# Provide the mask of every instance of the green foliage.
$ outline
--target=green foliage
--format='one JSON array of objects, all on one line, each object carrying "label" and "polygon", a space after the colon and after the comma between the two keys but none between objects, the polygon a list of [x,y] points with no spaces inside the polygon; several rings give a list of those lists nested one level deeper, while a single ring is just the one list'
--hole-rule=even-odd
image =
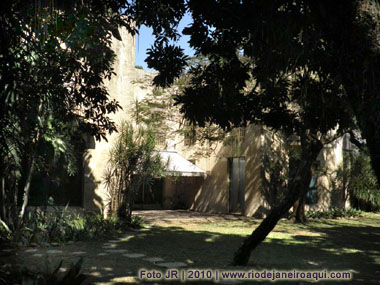
[{"label": "green foliage", "polygon": [[288,184],[292,169],[290,169],[289,160],[295,159],[296,157],[295,151],[291,151],[290,146],[283,143],[283,141],[286,141],[284,136],[279,133],[272,135],[270,133],[266,132],[265,140],[263,146],[260,159],[262,167],[263,175],[262,174],[263,183],[261,187],[261,191],[266,200],[272,208],[282,203],[285,199],[288,192]]},{"label": "green foliage", "polygon": [[120,233],[124,230],[129,227],[129,224],[119,220],[116,216],[112,216],[106,219],[101,215],[99,214],[95,215],[88,215],[84,217],[78,216],[68,223],[73,231],[73,238],[78,240],[82,240],[91,239],[104,236],[103,237],[115,234]]},{"label": "green foliage", "polygon": [[[196,1],[188,0],[176,4],[177,12],[176,16],[181,16],[182,6],[186,7],[187,11],[193,17],[193,22],[183,30],[183,34],[190,36],[190,43],[202,60],[193,62],[188,70],[189,83],[177,99],[186,118],[203,126],[206,122],[218,124],[224,128],[229,128],[247,123],[259,122],[278,130],[283,130],[289,134],[301,132],[305,127],[315,133],[319,131],[325,134],[339,124],[341,129],[347,126],[346,104],[336,104],[342,100],[343,92],[340,83],[333,80],[329,71],[320,68],[313,63],[321,59],[321,53],[326,51],[325,43],[320,40],[321,35],[315,31],[307,4],[299,0],[291,4],[280,2],[274,4],[250,2],[208,2],[204,5],[199,5]],[[177,77],[178,63],[182,61],[182,56],[160,44],[164,41],[169,42],[169,33],[156,34],[156,41],[147,60],[159,70],[158,81],[171,82]],[[174,11],[166,14],[164,8],[157,18],[149,19],[141,14],[140,19],[149,25],[153,25],[157,29],[163,29],[175,24],[176,18],[170,18]],[[230,13],[239,16],[239,21],[227,19]],[[173,21],[163,26],[162,21],[166,16]],[[172,64],[162,64],[162,58]],[[289,21],[293,25],[281,25]],[[143,6],[152,8],[155,4]]]},{"label": "green foliage", "polygon": [[225,145],[230,147],[230,152],[227,157],[237,157],[242,156],[242,145],[245,133],[245,128],[241,127],[243,128],[235,128],[231,130],[223,141],[224,146]]},{"label": "green foliage", "polygon": [[351,218],[362,217],[362,212],[359,210],[352,208],[347,209],[333,208],[333,209],[326,211],[319,211],[315,210],[307,211],[306,214],[307,217],[313,219],[326,219],[347,218]]},{"label": "green foliage", "polygon": [[128,4],[124,1],[109,1],[105,2],[68,0],[63,3],[59,1],[17,1],[4,0],[1,5],[0,25],[3,31],[0,36],[0,57],[2,61],[0,68],[0,173],[5,183],[6,205],[10,205],[4,218],[12,227],[17,227],[17,207],[21,205],[17,200],[19,188],[24,191],[22,213],[27,204],[30,180],[34,170],[47,169],[52,159],[47,158],[52,152],[55,159],[63,156],[67,171],[72,175],[76,170],[76,159],[73,153],[72,139],[87,134],[98,139],[105,138],[106,134],[115,130],[115,125],[108,116],[120,107],[116,100],[111,100],[103,81],[111,78],[114,73],[112,66],[116,55],[111,49],[112,35],[120,40],[119,27],[123,26],[133,33],[134,29],[128,18],[121,15],[121,9],[127,13]]},{"label": "green foliage", "polygon": [[[159,75],[154,79],[154,84],[161,86],[167,86],[173,83],[175,78],[180,76],[186,64],[187,56],[184,55],[183,49],[172,44],[172,40],[176,41],[180,36],[177,31],[178,24],[186,11],[186,4],[182,1],[155,1],[143,2],[136,2],[134,9],[134,19],[138,26],[145,24],[153,29],[153,33],[158,39],[147,52],[149,56],[146,60],[148,67],[158,70],[165,70],[163,76]],[[166,75],[170,73],[170,77]]]},{"label": "green foliage", "polygon": [[[156,140],[160,149],[165,149],[169,146],[165,143],[171,140],[177,140],[178,136],[182,137],[185,145],[192,145],[193,155],[194,160],[198,156],[203,156],[208,154],[213,151],[213,147],[216,146],[216,142],[220,142],[225,138],[226,134],[221,128],[214,124],[207,124],[203,127],[197,126],[184,118],[180,111],[180,105],[175,103],[174,98],[176,94],[181,94],[189,84],[189,77],[185,74],[176,79],[170,88],[156,87],[140,101],[136,100],[132,110],[133,117],[137,125],[141,124],[153,128],[156,134]],[[147,80],[140,82],[136,82],[140,88],[149,88],[153,82]],[[202,58],[195,57],[192,61],[204,63]]]},{"label": "green foliage", "polygon": [[142,218],[133,216],[132,217],[130,222],[123,221],[114,216],[104,219],[102,215],[99,214],[95,215],[91,214],[85,215],[76,215],[65,213],[65,211],[51,213],[39,210],[26,216],[24,224],[15,235],[10,237],[10,238],[27,246],[33,244],[64,243],[70,241],[94,239],[119,234],[129,228],[139,228],[143,226],[144,222]]},{"label": "green foliage", "polygon": [[129,221],[129,226],[133,228],[140,228],[144,226],[145,224],[145,222],[143,218],[139,216],[133,215],[132,216],[130,223]]},{"label": "green foliage", "polygon": [[[132,115],[137,125],[146,127],[152,129],[155,133],[156,138],[157,142],[160,137],[165,139],[169,138],[173,136],[173,126],[177,125],[177,118],[175,118],[176,109],[173,105],[173,100],[170,91],[157,87],[156,87],[141,101],[136,100],[132,109]],[[145,84],[151,83],[146,82]]]},{"label": "green foliage", "polygon": [[138,189],[144,185],[152,183],[153,179],[162,177],[164,175],[165,167],[162,162],[159,154],[155,149],[155,133],[153,129],[149,127],[135,127],[124,121],[120,125],[118,136],[109,153],[108,164],[105,174],[104,179],[110,198],[110,210],[112,214],[116,214],[121,218],[125,218],[127,221],[131,221],[132,209],[135,195]]},{"label": "green foliage", "polygon": [[128,228],[141,228],[144,224],[144,220],[140,217],[136,216],[132,216],[129,222],[120,219],[115,216],[111,216],[106,219],[100,214],[80,214],[70,213],[67,206],[63,208],[52,205],[47,209],[37,208],[33,211],[26,214],[24,221],[20,228],[13,232],[8,232],[2,227],[0,232],[4,240],[12,240],[27,246],[31,244],[37,244],[41,245],[51,243],[64,243],[69,241],[84,240],[105,237],[112,235],[120,234]]},{"label": "green foliage", "polygon": [[32,271],[26,268],[21,269],[13,268],[4,268],[0,269],[0,283],[3,284],[44,285],[56,285],[81,284],[88,277],[80,272],[83,263],[83,259],[81,256],[76,263],[71,263],[70,265],[64,273],[61,273],[60,270],[62,266],[63,261],[61,261],[55,269],[51,271],[47,263],[46,272],[38,272]]},{"label": "green foliage", "polygon": [[138,69],[144,70],[142,69],[144,68],[140,65],[136,65],[135,68]]},{"label": "green foliage", "polygon": [[0,243],[4,241],[10,240],[12,235],[12,231],[9,228],[9,227],[4,221],[0,220]]},{"label": "green foliage", "polygon": [[375,211],[380,209],[380,189],[372,167],[370,157],[362,151],[359,152],[345,155],[343,163],[340,166],[337,173],[337,178],[342,185],[347,189],[350,196],[350,200],[353,206],[363,210],[370,210]]}]

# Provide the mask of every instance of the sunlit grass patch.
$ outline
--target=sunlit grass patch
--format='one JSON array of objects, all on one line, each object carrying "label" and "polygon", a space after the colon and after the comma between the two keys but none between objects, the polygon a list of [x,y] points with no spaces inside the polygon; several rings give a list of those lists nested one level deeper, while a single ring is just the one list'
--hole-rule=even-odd
[{"label": "sunlit grass patch", "polygon": [[[252,254],[248,268],[288,270],[296,269],[305,270],[321,270],[325,269],[338,270],[353,270],[357,282],[378,280],[375,274],[380,267],[380,215],[366,212],[361,218],[333,219],[324,219],[312,220],[306,224],[296,224],[283,218],[261,245]],[[132,237],[128,242],[135,250],[145,250],[156,254],[168,260],[193,260],[191,266],[202,268],[211,267],[215,269],[229,268],[235,251],[246,237],[260,224],[261,220],[257,219],[238,219],[230,220],[213,218],[213,220],[200,220],[172,221],[168,223],[157,223],[147,231],[143,231],[141,236]]]}]

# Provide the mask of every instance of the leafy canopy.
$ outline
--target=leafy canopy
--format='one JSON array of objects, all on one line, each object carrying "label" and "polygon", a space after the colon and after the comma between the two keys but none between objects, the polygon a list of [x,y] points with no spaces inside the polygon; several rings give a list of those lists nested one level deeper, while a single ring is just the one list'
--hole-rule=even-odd
[{"label": "leafy canopy", "polygon": [[[196,64],[189,67],[190,86],[184,90],[183,95],[177,97],[177,101],[181,106],[181,111],[193,122],[203,125],[207,122],[216,123],[224,128],[249,123],[262,123],[277,130],[282,130],[289,134],[299,134],[307,130],[314,134],[326,135],[330,131],[338,126],[342,130],[352,125],[348,105],[342,99],[345,95],[341,84],[328,69],[321,68],[321,65],[329,65],[330,47],[323,40],[322,34],[313,20],[313,14],[308,4],[303,1],[228,1],[222,2],[209,0],[202,2],[188,0],[174,6],[170,1],[166,2],[167,8],[186,7],[186,12],[191,14],[193,22],[181,32],[190,36],[190,46],[195,49],[196,54],[207,58],[207,64]],[[155,28],[161,32],[156,34],[157,39],[150,52],[147,61],[149,66],[161,71],[156,82],[162,85],[170,83],[186,69],[184,64],[178,65],[186,56],[179,51],[175,53],[167,51],[170,40],[175,40],[174,32],[165,33],[165,29]],[[170,18],[174,29],[178,21],[178,15],[183,16],[182,10]],[[142,17],[138,19],[147,24],[153,24]],[[163,65],[161,58],[172,63]],[[160,22],[155,20],[154,25],[159,26]],[[168,72],[167,66],[172,67]]]}]

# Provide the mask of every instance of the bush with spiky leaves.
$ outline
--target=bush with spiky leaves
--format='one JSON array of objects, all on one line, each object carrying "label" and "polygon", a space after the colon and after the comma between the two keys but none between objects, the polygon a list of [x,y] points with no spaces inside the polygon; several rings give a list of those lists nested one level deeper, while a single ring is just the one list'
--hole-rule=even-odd
[{"label": "bush with spiky leaves", "polygon": [[134,195],[142,185],[152,183],[153,179],[164,176],[165,166],[162,162],[159,154],[155,149],[155,131],[150,127],[135,127],[123,120],[118,130],[119,134],[109,153],[108,166],[105,173],[104,179],[110,198],[110,213],[119,215],[118,217],[130,221],[132,216],[132,210],[134,199]]}]

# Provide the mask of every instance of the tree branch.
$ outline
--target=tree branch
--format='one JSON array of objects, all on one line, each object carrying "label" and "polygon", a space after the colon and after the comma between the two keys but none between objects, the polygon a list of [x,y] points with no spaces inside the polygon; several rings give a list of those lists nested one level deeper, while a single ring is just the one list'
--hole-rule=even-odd
[{"label": "tree branch", "polygon": [[366,152],[365,145],[366,145],[365,143],[361,143],[357,138],[354,133],[353,130],[349,130],[348,132],[350,135],[350,142],[356,146],[360,151]]}]

